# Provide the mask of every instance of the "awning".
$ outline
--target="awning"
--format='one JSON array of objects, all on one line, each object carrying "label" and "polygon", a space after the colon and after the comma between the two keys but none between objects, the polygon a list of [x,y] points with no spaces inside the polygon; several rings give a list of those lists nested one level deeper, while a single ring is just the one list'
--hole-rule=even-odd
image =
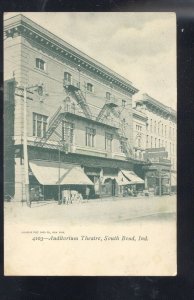
[{"label": "awning", "polygon": [[132,171],[121,170],[121,171],[128,180],[129,180],[129,184],[144,184],[144,180],[139,177]]},{"label": "awning", "polygon": [[37,160],[35,161],[30,161],[29,164],[32,171],[35,177],[36,177],[40,184],[45,185],[59,185],[57,184],[64,185],[93,185],[93,183],[84,172],[79,165],[73,166],[75,165],[60,163],[60,181],[59,178],[59,163],[57,162],[45,161],[41,160]]},{"label": "awning", "polygon": [[173,174],[172,172],[171,177],[171,186],[177,186],[176,174]]},{"label": "awning", "polygon": [[118,176],[117,181],[118,185],[126,185],[130,184],[130,181],[125,177],[121,171],[118,173]]}]

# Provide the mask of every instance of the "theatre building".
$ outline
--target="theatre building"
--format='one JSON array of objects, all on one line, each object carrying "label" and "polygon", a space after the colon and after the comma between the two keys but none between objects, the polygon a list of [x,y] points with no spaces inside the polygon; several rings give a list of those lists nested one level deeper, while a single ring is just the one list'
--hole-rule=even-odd
[{"label": "theatre building", "polygon": [[[29,188],[39,185],[44,192],[44,198],[57,198],[58,185],[62,188],[72,188],[84,194],[87,186],[90,190],[90,197],[113,196],[121,194],[124,186],[136,179],[142,181],[133,171],[136,160],[133,155],[133,143],[132,96],[138,91],[131,82],[80,51],[22,15],[18,15],[5,21],[4,27],[5,35],[4,49],[5,85],[5,192],[10,193],[14,199],[26,199],[26,183],[29,179]],[[27,165],[26,167],[25,143],[27,139]]]}]

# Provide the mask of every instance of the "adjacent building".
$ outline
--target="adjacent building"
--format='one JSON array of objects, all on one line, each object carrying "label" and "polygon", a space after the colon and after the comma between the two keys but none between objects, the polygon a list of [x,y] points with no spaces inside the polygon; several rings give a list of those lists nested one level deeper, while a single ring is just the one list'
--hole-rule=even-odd
[{"label": "adjacent building", "polygon": [[[30,187],[35,186],[41,186],[47,198],[57,198],[58,188],[70,187],[84,194],[86,186],[90,186],[90,197],[113,195],[122,193],[123,186],[131,182],[135,178],[143,184],[143,180],[134,173],[134,167],[142,158],[138,152],[143,144],[143,149],[151,143],[151,135],[148,138],[147,126],[142,123],[148,119],[149,127],[151,129],[150,117],[144,113],[145,101],[137,103],[136,112],[132,109],[132,96],[138,91],[130,81],[75,48],[42,27],[22,15],[18,15],[5,21],[4,27],[5,35],[4,49],[5,111],[5,192],[10,194],[17,199],[25,199],[26,195],[24,183],[26,179],[25,158],[25,140],[27,136],[27,150],[28,158],[27,175]],[[133,140],[133,114],[140,115],[135,134],[136,143],[136,151],[134,157]],[[174,151],[175,144],[167,145]],[[171,134],[176,134],[173,125]],[[152,123],[156,122],[153,116]],[[79,185],[76,180],[79,176]],[[152,138],[154,144],[155,134]],[[162,128],[165,130],[165,123]],[[163,138],[165,144],[165,136]]]},{"label": "adjacent building", "polygon": [[161,189],[160,193],[162,193],[162,187],[166,194],[170,189],[172,190],[176,185],[176,171],[177,167],[176,156],[176,138],[177,126],[176,111],[153,98],[147,94],[143,94],[143,99],[136,101],[133,111],[134,141],[134,145],[135,155],[139,155],[140,160],[143,156],[143,160],[149,162],[150,166],[144,166],[145,174],[144,173],[145,181],[145,188],[153,187],[157,187]]}]

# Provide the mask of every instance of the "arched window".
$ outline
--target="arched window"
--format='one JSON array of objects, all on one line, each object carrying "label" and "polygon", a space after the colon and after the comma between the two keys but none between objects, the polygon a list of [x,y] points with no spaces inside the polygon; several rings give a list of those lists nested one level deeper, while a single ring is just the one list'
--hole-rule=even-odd
[{"label": "arched window", "polygon": [[66,72],[64,72],[64,79],[66,82],[71,83],[72,79],[72,75],[70,73]]},{"label": "arched window", "polygon": [[46,67],[46,65],[45,61],[39,58],[36,58],[36,68],[40,69],[41,70],[45,71]]}]

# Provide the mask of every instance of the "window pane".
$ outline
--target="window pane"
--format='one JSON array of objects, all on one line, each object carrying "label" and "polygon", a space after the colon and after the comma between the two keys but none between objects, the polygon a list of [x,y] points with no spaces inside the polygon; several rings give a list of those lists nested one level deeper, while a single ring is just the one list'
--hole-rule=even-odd
[{"label": "window pane", "polygon": [[47,121],[48,117],[46,116],[34,113],[33,114],[33,136],[35,136],[42,137],[46,135],[47,125]]},{"label": "window pane", "polygon": [[42,122],[38,121],[37,124],[37,136],[40,137],[42,136],[41,131],[41,126]]},{"label": "window pane", "polygon": [[109,101],[110,99],[110,93],[108,92],[106,92],[106,97]]}]

